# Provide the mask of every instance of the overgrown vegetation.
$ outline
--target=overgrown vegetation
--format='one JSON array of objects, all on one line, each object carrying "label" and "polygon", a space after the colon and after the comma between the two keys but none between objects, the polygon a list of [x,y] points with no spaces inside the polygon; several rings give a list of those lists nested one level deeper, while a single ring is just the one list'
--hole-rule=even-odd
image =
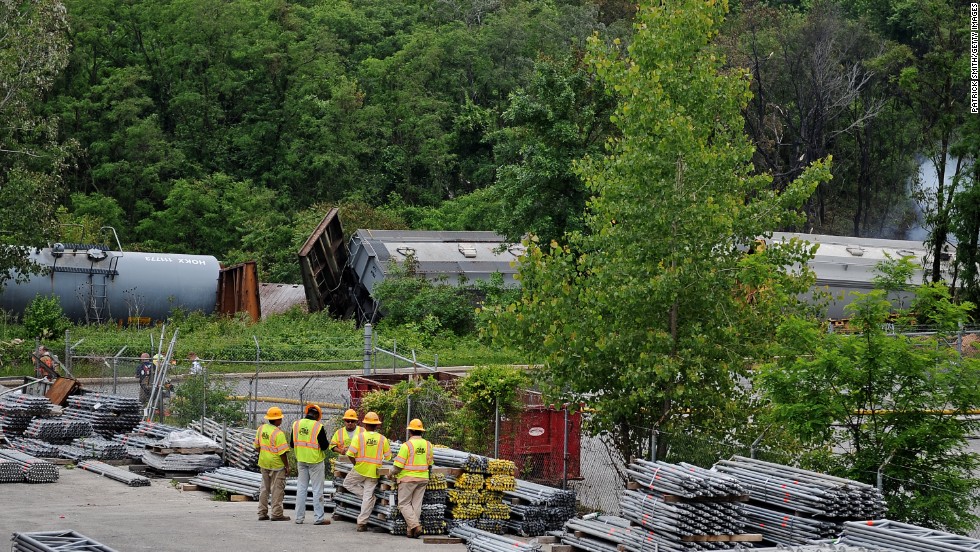
[{"label": "overgrown vegetation", "polygon": [[215,420],[220,423],[227,423],[233,426],[243,425],[246,421],[245,403],[229,400],[228,397],[231,393],[231,387],[223,383],[208,379],[206,374],[202,373],[184,378],[176,386],[170,408],[171,418],[177,425],[184,426],[195,420],[200,420],[206,413],[207,417]]}]

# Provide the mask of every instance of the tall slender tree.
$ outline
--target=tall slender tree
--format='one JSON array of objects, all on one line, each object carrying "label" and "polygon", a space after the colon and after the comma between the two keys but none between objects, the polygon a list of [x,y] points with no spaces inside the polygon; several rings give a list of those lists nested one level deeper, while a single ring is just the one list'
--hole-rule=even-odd
[{"label": "tall slender tree", "polygon": [[623,457],[641,453],[637,446],[654,426],[678,433],[691,428],[731,428],[739,414],[736,404],[741,394],[738,381],[783,309],[793,305],[792,292],[806,287],[806,280],[781,269],[806,258],[810,250],[798,242],[746,254],[753,242],[779,226],[800,220],[800,208],[820,181],[830,177],[826,163],[818,161],[778,193],[771,189],[771,177],[752,175],[752,147],[745,134],[742,110],[750,97],[748,76],[742,71],[723,71],[723,58],[711,43],[728,7],[725,1],[681,0],[669,2],[644,2],[639,6],[633,40],[627,48],[593,39],[588,60],[619,103],[612,120],[622,134],[607,141],[607,155],[585,159],[575,167],[593,195],[586,218],[588,232],[570,234],[567,243],[531,244],[521,264],[522,298],[518,304],[494,313],[492,334],[521,346],[532,360],[544,363],[540,376],[551,392],[574,401],[586,401],[597,408],[593,430],[611,432]]}]

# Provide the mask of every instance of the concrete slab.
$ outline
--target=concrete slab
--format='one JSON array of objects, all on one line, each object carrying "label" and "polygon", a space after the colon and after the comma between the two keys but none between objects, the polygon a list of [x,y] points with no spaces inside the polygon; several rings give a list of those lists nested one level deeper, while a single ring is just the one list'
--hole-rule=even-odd
[{"label": "concrete slab", "polygon": [[[257,521],[257,502],[212,502],[210,492],[185,491],[172,487],[169,480],[153,479],[150,487],[131,487],[79,469],[67,469],[62,466],[59,470],[59,481],[51,484],[0,484],[0,542],[7,542],[13,532],[73,530],[120,552],[154,551],[197,552],[204,550],[232,550],[236,552],[304,551],[314,549],[334,550],[397,549],[401,552],[424,552],[438,548],[438,552],[464,552],[466,547],[461,544],[427,546],[421,540],[372,531],[357,534],[354,523],[337,520],[326,526],[314,526],[312,511],[307,512],[305,523]],[[293,511],[287,508],[286,514],[293,518]]]}]

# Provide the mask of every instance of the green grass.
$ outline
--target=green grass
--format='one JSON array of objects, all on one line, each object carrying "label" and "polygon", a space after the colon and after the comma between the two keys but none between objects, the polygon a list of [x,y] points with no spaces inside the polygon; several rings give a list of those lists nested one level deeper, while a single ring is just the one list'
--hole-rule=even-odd
[{"label": "green grass", "polygon": [[[244,318],[177,314],[165,326],[164,351],[176,330],[177,336],[173,358],[178,361],[178,374],[188,369],[187,354],[193,351],[208,363],[209,370],[218,373],[254,372],[257,354],[262,361],[272,361],[262,365],[261,371],[285,371],[359,369],[363,364],[364,332],[352,322],[335,320],[324,313],[309,314],[294,310],[253,324]],[[430,333],[413,324],[390,326],[383,321],[374,327],[375,345],[390,350],[396,346],[399,354],[411,358],[413,348],[418,362],[428,365],[448,366],[526,363],[515,351],[492,346],[473,335],[456,336],[450,332]],[[137,357],[143,352],[156,353],[164,326],[141,328],[105,325],[73,325],[69,330],[69,340],[74,346],[74,357],[87,356],[89,360],[73,358],[73,371],[76,377],[103,377],[112,373],[105,363],[125,347],[121,356],[130,359],[119,364],[118,374],[130,376]],[[22,326],[6,320],[0,323],[0,377],[33,375],[29,354],[36,344]],[[43,342],[65,361],[65,336]],[[391,366],[391,357],[376,355],[376,366],[382,369]],[[399,368],[407,365],[403,362],[397,362]]]}]

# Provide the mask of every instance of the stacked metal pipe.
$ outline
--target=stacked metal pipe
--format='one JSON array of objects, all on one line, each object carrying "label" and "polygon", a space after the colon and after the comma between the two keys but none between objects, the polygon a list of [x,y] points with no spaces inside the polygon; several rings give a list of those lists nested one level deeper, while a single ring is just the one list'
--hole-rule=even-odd
[{"label": "stacked metal pipe", "polygon": [[[205,488],[215,490],[223,490],[257,499],[261,488],[261,474],[237,468],[227,467],[221,467],[211,471],[201,473],[189,480],[189,483]],[[297,478],[288,478],[286,482],[284,504],[296,506]],[[336,489],[328,479],[324,484],[323,495],[324,507],[329,509],[335,506],[333,499]],[[313,507],[313,496],[308,492],[307,497],[307,507]]]},{"label": "stacked metal pipe", "polygon": [[433,454],[434,465],[458,468],[463,468],[472,473],[489,473],[490,458],[444,447],[433,447]]},{"label": "stacked metal pipe", "polygon": [[77,438],[87,437],[92,434],[92,426],[87,420],[51,418],[33,418],[24,432],[24,437],[36,438],[50,443],[59,444],[67,443]]},{"label": "stacked metal pipe", "polygon": [[0,483],[16,483],[23,482],[24,480],[20,464],[14,461],[5,459],[0,459]]},{"label": "stacked metal pipe", "polygon": [[861,546],[874,550],[879,549],[891,552],[975,552],[980,549],[980,540],[884,519],[864,522],[846,522],[840,542],[852,546]]},{"label": "stacked metal pipe", "polygon": [[450,531],[449,535],[466,540],[468,552],[540,552],[541,546],[536,543],[527,543],[478,529],[474,527],[463,525],[458,525]]},{"label": "stacked metal pipe", "polygon": [[74,440],[72,445],[81,449],[87,453],[89,458],[108,460],[116,460],[126,458],[127,454],[127,449],[123,444],[113,440],[109,440],[96,434],[91,436]]},{"label": "stacked metal pipe", "polygon": [[97,460],[86,460],[78,463],[78,467],[83,470],[98,474],[107,478],[124,483],[131,487],[135,487],[150,486],[150,480],[147,478]]},{"label": "stacked metal pipe", "polygon": [[743,533],[746,525],[740,502],[721,502],[673,503],[665,502],[663,497],[636,491],[625,491],[620,497],[620,508],[623,517],[637,523],[664,538],[680,541],[682,537],[697,535],[731,535]]},{"label": "stacked metal pipe", "polygon": [[50,531],[48,532],[34,532],[26,533],[14,532],[11,539],[13,543],[11,552],[55,552],[72,550],[73,551],[100,552],[115,552],[115,550],[74,531]]},{"label": "stacked metal pipe", "polygon": [[781,512],[751,504],[742,506],[750,529],[763,535],[767,541],[782,545],[792,545],[833,538],[839,534],[839,524],[829,521],[798,516],[785,512]]},{"label": "stacked metal pipe", "polygon": [[64,412],[63,417],[88,420],[91,424],[94,431],[111,438],[114,434],[128,433],[141,421],[141,406],[137,398],[101,393],[88,394],[71,396],[67,399],[69,407]]},{"label": "stacked metal pipe", "polygon": [[675,464],[637,460],[629,465],[627,472],[632,480],[636,482],[649,492],[668,494],[686,498],[707,497],[720,497],[744,495],[746,490],[735,477],[726,475],[685,463]]},{"label": "stacked metal pipe", "polygon": [[220,456],[213,454],[177,454],[161,455],[148,450],[143,453],[141,460],[144,464],[158,470],[165,472],[190,472],[199,473],[211,470],[220,467],[222,463]]},{"label": "stacked metal pipe", "polygon": [[854,481],[800,469],[743,457],[737,455],[730,460],[720,461],[714,466],[715,470],[736,477],[750,492],[752,501],[783,509],[831,518],[858,519],[872,519],[881,516],[885,510],[884,498],[875,487]]},{"label": "stacked metal pipe", "polygon": [[18,451],[6,449],[0,449],[0,460],[4,459],[18,463],[20,466],[21,472],[25,480],[30,483],[49,483],[57,481],[59,475],[57,466],[48,462]]},{"label": "stacked metal pipe", "polygon": [[9,393],[0,397],[0,432],[7,435],[16,434],[22,434],[29,426],[34,416],[45,416],[51,412],[52,405],[46,397],[30,395]]},{"label": "stacked metal pipe", "polygon": [[[369,517],[367,523],[369,525],[380,527],[392,534],[406,534],[407,530],[407,526],[402,518],[400,523],[396,523],[396,520],[390,519],[382,519],[376,514],[372,513]],[[353,506],[342,503],[338,503],[333,513],[352,520],[356,520],[360,511],[360,506]]]},{"label": "stacked metal pipe", "polygon": [[561,537],[562,542],[591,552],[618,552],[620,546],[625,547],[633,541],[632,532],[628,520],[612,516],[602,516],[591,519],[572,518],[564,524],[564,531]]},{"label": "stacked metal pipe", "polygon": [[59,446],[36,439],[7,435],[6,438],[12,448],[35,457],[46,458],[59,458],[61,450]]},{"label": "stacked metal pipe", "polygon": [[525,536],[534,536],[543,535],[547,532],[561,529],[564,523],[575,516],[576,495],[574,491],[564,490],[523,480],[515,479],[515,489],[504,492],[504,498],[511,503],[511,516],[507,526],[511,528],[518,527],[516,532]]},{"label": "stacked metal pipe", "polygon": [[242,428],[227,428],[221,424],[209,418],[205,418],[202,423],[194,422],[188,426],[218,443],[223,449],[223,454],[227,464],[233,467],[246,470],[257,471],[258,451],[254,449],[253,445],[255,430]]}]

